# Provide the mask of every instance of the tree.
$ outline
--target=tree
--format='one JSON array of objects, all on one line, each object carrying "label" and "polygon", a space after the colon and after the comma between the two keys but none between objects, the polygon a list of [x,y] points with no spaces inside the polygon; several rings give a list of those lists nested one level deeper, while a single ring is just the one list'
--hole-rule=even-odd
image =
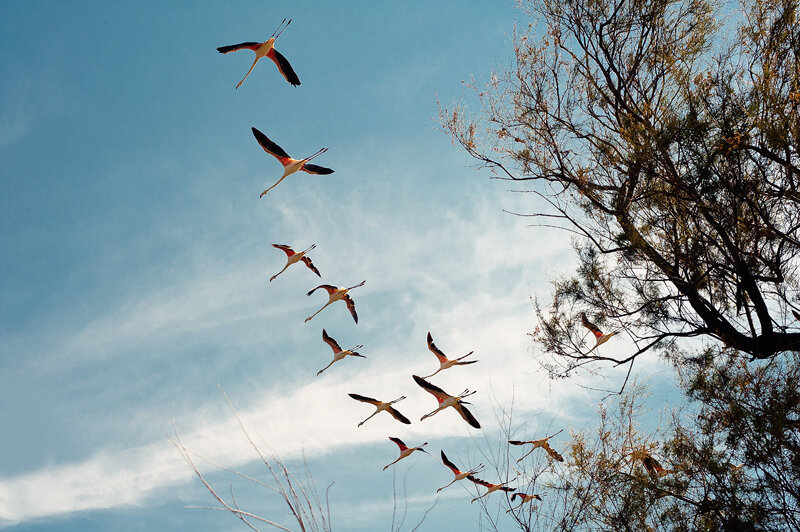
[{"label": "tree", "polygon": [[[508,71],[493,74],[486,89],[473,84],[483,112],[474,115],[462,104],[440,109],[443,127],[481,165],[492,169],[494,179],[517,182],[537,198],[531,213],[515,213],[572,233],[578,264],[573,275],[553,280],[553,299],[547,309],[536,306],[540,324],[531,334],[549,358],[542,361],[553,377],[565,377],[590,364],[606,363],[631,369],[638,358],[651,351],[672,361],[686,401],[656,438],[637,429],[639,391],[620,391],[612,417],[602,409],[597,434],[575,433],[563,469],[532,466],[527,477],[544,479],[558,502],[545,529],[678,530],[800,530],[800,291],[798,274],[800,243],[800,29],[797,0],[746,0],[738,10],[706,0],[526,0],[521,6],[533,23],[513,36],[515,63]],[[621,356],[587,342],[582,314],[605,330],[627,335],[633,347]]]},{"label": "tree", "polygon": [[[800,247],[800,205],[798,143],[800,133],[800,31],[795,0],[752,0],[727,21],[717,22],[721,10],[709,0],[533,0],[524,7],[537,22],[528,33],[514,35],[516,66],[478,93],[486,113],[480,118],[468,116],[462,106],[441,110],[444,126],[469,154],[498,173],[496,178],[529,183],[548,208],[529,214],[575,234],[579,266],[575,276],[556,281],[549,316],[542,312],[536,338],[555,358],[549,369],[562,376],[591,361],[604,360],[618,365],[631,364],[641,354],[654,350],[680,357],[678,339],[718,340],[722,345],[762,360],[800,347],[797,267]],[[631,353],[618,358],[587,350],[578,310],[601,326],[625,332],[637,346]]]}]

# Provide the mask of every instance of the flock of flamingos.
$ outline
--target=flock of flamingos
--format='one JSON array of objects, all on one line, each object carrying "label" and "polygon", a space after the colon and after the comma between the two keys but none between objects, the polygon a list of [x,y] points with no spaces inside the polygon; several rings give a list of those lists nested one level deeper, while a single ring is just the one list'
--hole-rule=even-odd
[{"label": "flock of flamingos", "polygon": [[[451,406],[472,428],[481,429],[480,423],[465,405],[469,403],[463,400],[476,392],[465,390],[457,395],[451,395],[427,380],[442,371],[456,366],[474,364],[477,360],[465,361],[473,352],[451,360],[436,346],[429,331],[426,344],[439,361],[439,369],[424,378],[413,374],[414,381],[437,399],[438,408],[420,418],[420,422]],[[269,57],[289,84],[300,86],[300,80],[287,59],[274,48],[275,41],[292,21],[285,18],[266,42],[248,42],[216,48],[220,53],[225,54],[245,49],[255,52],[255,58],[248,72],[236,87],[238,89],[263,57]],[[332,169],[309,163],[328,149],[322,148],[310,156],[300,159],[292,158],[278,145],[253,126],[252,131],[259,145],[283,165],[283,174],[274,184],[261,193],[261,198],[288,176],[298,171],[323,175],[334,173]],[[466,479],[487,488],[486,493],[473,499],[471,503],[497,490],[511,492],[517,489],[506,486],[511,481],[495,484],[477,478],[475,474],[484,468],[480,465],[462,472],[441,450],[442,463],[451,470],[455,477],[449,484],[438,489],[436,493],[458,481]],[[344,288],[322,283],[308,292],[309,297],[318,289],[324,289],[328,295],[328,302],[304,321],[309,321],[327,307],[337,301],[344,301],[355,322],[358,323],[358,315],[350,291],[364,285],[366,280],[356,285]],[[359,423],[359,427],[379,412],[386,412],[403,424],[411,424],[410,420],[392,405],[406,398],[405,396],[389,401],[383,401],[350,392],[350,397],[357,401],[373,405],[376,411]],[[283,251],[288,258],[285,267],[270,278],[270,282],[292,265],[301,262],[317,276],[322,276],[307,254],[314,249],[315,245],[297,253],[288,245],[272,244],[272,246]],[[321,339],[333,349],[333,360],[316,374],[318,375],[335,363],[349,356],[367,358],[356,351],[361,345],[348,349],[342,349],[323,327]],[[542,439],[525,441],[509,440],[512,445],[532,445],[530,450],[521,460],[536,449],[541,447],[554,460],[563,462],[563,457],[547,443],[557,433]],[[409,447],[397,437],[388,437],[399,447],[400,455],[396,460],[385,466],[384,470],[416,451],[426,452],[424,448],[427,442],[415,447]],[[600,329],[588,320],[585,314],[581,314],[582,325],[594,334],[596,340],[595,347],[604,343],[617,333],[603,334]],[[512,494],[512,503],[518,496],[521,500],[519,507],[534,500],[541,500],[540,495],[519,493]]]}]

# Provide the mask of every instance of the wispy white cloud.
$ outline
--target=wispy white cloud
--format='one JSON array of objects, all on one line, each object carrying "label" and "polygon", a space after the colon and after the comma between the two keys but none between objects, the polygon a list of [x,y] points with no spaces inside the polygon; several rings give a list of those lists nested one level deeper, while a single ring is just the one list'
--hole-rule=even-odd
[{"label": "wispy white cloud", "polygon": [[[379,257],[367,252],[377,241],[355,230],[354,247],[363,258],[359,266],[370,279],[390,278],[394,284],[388,287],[372,280],[356,300],[367,307],[373,299],[389,305],[405,292],[412,296],[378,322],[404,319],[413,332],[410,338],[395,330],[373,337],[367,361],[342,361],[318,379],[304,378],[287,386],[287,379],[277,379],[273,385],[237,400],[243,421],[262,446],[287,459],[304,451],[308,457],[326,453],[340,446],[356,446],[385,440],[387,429],[412,440],[465,436],[472,432],[455,412],[443,412],[421,424],[418,417],[436,408],[433,398],[414,384],[410,373],[426,374],[435,369],[436,361],[425,347],[425,333],[431,329],[440,347],[452,355],[474,350],[481,363],[437,374],[436,383],[455,394],[467,386],[479,392],[473,399],[475,413],[489,432],[497,429],[488,395],[500,403],[514,399],[518,413],[548,411],[550,417],[559,416],[562,404],[576,393],[563,386],[552,390],[531,361],[529,337],[534,318],[529,300],[529,276],[560,251],[555,238],[540,257],[525,250],[526,228],[509,224],[487,205],[477,201],[472,219],[461,219],[448,212],[453,228],[445,246],[437,234],[412,227],[393,235],[395,245]],[[176,451],[164,440],[124,450],[101,449],[82,461],[45,468],[6,479],[0,483],[0,517],[7,523],[77,511],[140,504],[162,488],[189,480],[190,474]],[[196,334],[230,320],[244,319],[254,314],[284,319],[283,314],[310,305],[307,301],[273,307],[260,305],[258,297],[246,291],[244,279],[264,276],[264,265],[252,258],[228,273],[194,277],[175,287],[156,287],[108,316],[100,317],[78,332],[66,343],[72,353],[80,351],[91,357],[112,355],[119,345],[135,345],[159,336],[166,345],[182,332],[191,331]],[[216,393],[209,393],[194,411],[177,417],[184,443],[194,451],[232,468],[253,460],[255,454],[237,434],[238,429]],[[414,421],[410,427],[401,426],[383,413],[356,430],[355,424],[372,413],[372,408],[347,398],[350,391],[387,399],[408,395],[397,407]],[[426,263],[426,275],[416,265]],[[413,297],[431,293],[433,298]]]}]

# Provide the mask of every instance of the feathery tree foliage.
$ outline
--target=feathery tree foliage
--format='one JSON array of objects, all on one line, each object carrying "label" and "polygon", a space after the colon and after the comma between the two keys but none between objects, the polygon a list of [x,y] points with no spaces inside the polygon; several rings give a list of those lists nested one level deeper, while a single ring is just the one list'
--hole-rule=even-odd
[{"label": "feathery tree foliage", "polygon": [[[533,22],[513,36],[515,63],[508,70],[494,74],[486,88],[474,87],[483,107],[478,115],[461,106],[441,109],[442,123],[460,145],[499,179],[523,183],[537,198],[533,213],[517,213],[573,233],[578,266],[572,275],[553,280],[553,300],[547,309],[536,304],[540,325],[532,334],[548,358],[542,362],[554,377],[567,377],[579,368],[598,363],[631,368],[640,356],[653,351],[672,361],[687,402],[657,438],[637,432],[637,393],[622,393],[615,416],[601,415],[597,435],[576,434],[562,467],[542,466],[531,474],[556,494],[551,521],[535,528],[566,530],[800,530],[800,152],[800,29],[797,0],[745,0],[740,4],[698,0],[523,0],[521,7]],[[604,330],[629,338],[629,352],[587,343],[581,312]]]},{"label": "feathery tree foliage", "polygon": [[[481,96],[486,114],[473,118],[460,108],[441,110],[445,126],[471,155],[497,171],[500,179],[529,182],[549,208],[534,214],[581,236],[577,241],[579,266],[574,277],[557,281],[550,315],[544,315],[536,338],[557,358],[553,371],[562,374],[595,359],[625,365],[650,349],[672,353],[682,338],[716,339],[723,345],[762,360],[800,347],[800,324],[791,311],[798,312],[798,253],[800,249],[800,35],[796,0],[752,0],[740,11],[705,0],[537,0],[523,6],[537,22],[526,35],[514,35],[516,66],[493,79]],[[599,326],[623,331],[636,343],[637,350],[618,358],[587,352],[577,310],[584,310]]]}]

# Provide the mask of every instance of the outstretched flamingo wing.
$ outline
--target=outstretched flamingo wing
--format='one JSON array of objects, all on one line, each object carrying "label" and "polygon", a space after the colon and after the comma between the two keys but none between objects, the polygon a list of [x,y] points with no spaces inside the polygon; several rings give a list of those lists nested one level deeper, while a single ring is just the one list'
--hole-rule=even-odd
[{"label": "outstretched flamingo wing", "polygon": [[285,79],[293,86],[299,86],[301,83],[297,75],[294,71],[289,62],[285,57],[273,48],[266,55],[274,62]]},{"label": "outstretched flamingo wing", "polygon": [[661,465],[656,459],[648,455],[643,458],[642,461],[647,471],[653,479],[656,479],[667,474],[666,470]]},{"label": "outstretched flamingo wing", "polygon": [[278,145],[272,141],[264,134],[256,128],[252,127],[252,131],[257,141],[264,150],[278,159],[283,165],[286,160],[290,159],[289,155]]},{"label": "outstretched flamingo wing", "polygon": [[406,417],[393,407],[390,406],[387,410],[394,418],[401,422],[405,424],[411,424],[411,421],[406,418]]},{"label": "outstretched flamingo wing", "polygon": [[586,315],[583,311],[581,314],[581,321],[582,325],[588,329],[593,333],[595,337],[599,338],[603,333],[595,324],[588,320]]},{"label": "outstretched flamingo wing", "polygon": [[396,444],[397,444],[401,452],[407,450],[408,448],[404,443],[403,441],[398,438],[394,437],[390,437],[388,438]]},{"label": "outstretched flamingo wing", "polygon": [[493,487],[494,485],[478,478],[473,475],[468,475],[467,478],[468,479],[474,483],[477,484],[484,486],[488,488]]},{"label": "outstretched flamingo wing", "polygon": [[443,462],[445,466],[452,470],[455,475],[461,474],[462,473],[446,456],[443,450],[441,452],[441,457]]},{"label": "outstretched flamingo wing", "polygon": [[310,270],[320,277],[321,277],[321,275],[317,268],[314,265],[311,260],[308,256],[303,256],[301,260]]},{"label": "outstretched flamingo wing", "polygon": [[358,317],[353,299],[347,293],[343,298],[355,322],[358,323]]},{"label": "outstretched flamingo wing", "polygon": [[342,351],[337,341],[328,335],[325,329],[323,329],[322,334],[323,341],[327,344],[333,349],[334,353],[338,353]]},{"label": "outstretched flamingo wing", "polygon": [[439,402],[441,402],[446,398],[450,396],[441,389],[418,376],[413,375],[415,382],[421,387],[436,397]]},{"label": "outstretched flamingo wing", "polygon": [[325,175],[333,173],[335,171],[329,168],[316,165],[308,163],[305,163],[299,170],[312,174]]},{"label": "outstretched flamingo wing", "polygon": [[441,363],[447,362],[448,358],[444,354],[434,343],[430,332],[428,332],[427,337],[427,344],[430,351],[434,353],[434,354]]},{"label": "outstretched flamingo wing", "polygon": [[334,292],[337,288],[336,287],[331,285],[324,284],[316,287],[311,290],[307,293],[308,296],[312,295],[314,291],[321,288],[325,290],[330,294]]},{"label": "outstretched flamingo wing", "polygon": [[290,247],[291,246],[280,244],[270,244],[275,248],[280,249],[286,253],[287,257],[291,257],[297,253]]},{"label": "outstretched flamingo wing", "polygon": [[357,394],[352,393],[348,393],[349,396],[354,399],[358,401],[372,404],[377,406],[382,402],[372,398],[371,398]]},{"label": "outstretched flamingo wing", "polygon": [[514,445],[523,445],[528,443],[532,443],[529,441],[523,441],[509,440],[508,443]]},{"label": "outstretched flamingo wing", "polygon": [[480,429],[481,425],[474,416],[464,405],[459,402],[454,407],[465,421],[471,426],[475,428]]},{"label": "outstretched flamingo wing", "polygon": [[555,460],[563,463],[564,459],[563,456],[552,448],[546,440],[542,446],[542,448]]},{"label": "outstretched flamingo wing", "polygon": [[236,51],[244,49],[249,49],[255,51],[264,43],[252,42],[245,42],[239,44],[223,46],[217,48],[218,52],[225,54]]}]

